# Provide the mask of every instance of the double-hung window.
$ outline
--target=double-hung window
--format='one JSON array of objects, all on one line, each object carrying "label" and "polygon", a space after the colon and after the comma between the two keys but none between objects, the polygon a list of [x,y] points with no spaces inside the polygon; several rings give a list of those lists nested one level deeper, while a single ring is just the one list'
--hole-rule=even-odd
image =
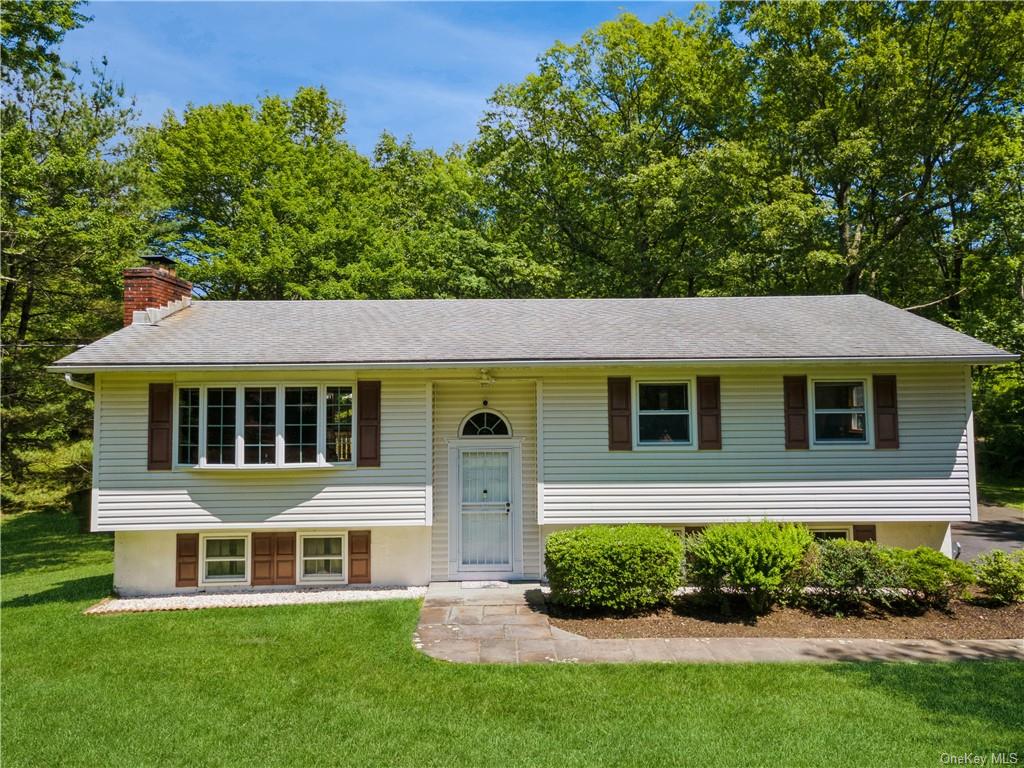
[{"label": "double-hung window", "polygon": [[865,397],[866,386],[864,381],[815,381],[813,385],[814,439],[816,443],[829,444],[866,444],[868,440],[867,427],[867,409]]},{"label": "double-hung window", "polygon": [[639,382],[637,386],[637,441],[639,445],[686,445],[692,442],[691,435],[690,388],[688,382],[652,383]]},{"label": "double-hung window", "polygon": [[334,536],[302,535],[301,540],[301,580],[306,581],[340,581],[344,579],[344,536]]},{"label": "double-hung window", "polygon": [[176,456],[178,465],[205,467],[314,467],[351,464],[354,456],[353,431],[355,408],[354,389],[351,385],[319,384],[297,385],[262,384],[226,386],[182,386],[177,389],[176,430]]},{"label": "double-hung window", "polygon": [[244,582],[247,577],[246,537],[242,536],[235,537],[208,537],[204,539],[203,556],[203,574],[205,582]]}]

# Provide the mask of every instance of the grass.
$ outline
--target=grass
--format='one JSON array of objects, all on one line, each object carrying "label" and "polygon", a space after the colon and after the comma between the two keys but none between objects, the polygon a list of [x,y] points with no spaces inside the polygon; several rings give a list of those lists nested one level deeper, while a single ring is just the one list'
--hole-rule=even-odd
[{"label": "grass", "polygon": [[3,523],[2,692],[2,756],[4,766],[295,765],[673,765],[937,765],[942,753],[1024,751],[1024,665],[1018,663],[774,665],[462,666],[427,659],[409,644],[419,605],[411,601],[85,617],[81,611],[111,588],[111,540],[75,533],[73,520],[37,513],[10,518]]},{"label": "grass", "polygon": [[988,476],[981,474],[978,480],[978,490],[981,501],[988,504],[1011,507],[1024,511],[1024,477],[1008,478],[996,476]]}]

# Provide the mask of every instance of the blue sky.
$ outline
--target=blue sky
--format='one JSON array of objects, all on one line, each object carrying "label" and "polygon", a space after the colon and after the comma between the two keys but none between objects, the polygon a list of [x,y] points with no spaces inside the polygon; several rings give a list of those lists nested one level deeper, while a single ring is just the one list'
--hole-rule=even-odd
[{"label": "blue sky", "polygon": [[246,2],[107,2],[92,2],[85,10],[95,20],[67,35],[62,55],[84,67],[106,55],[110,73],[135,96],[145,122],[156,122],[168,108],[180,113],[187,103],[252,102],[267,93],[289,95],[302,85],[323,85],[347,106],[347,136],[361,151],[370,152],[383,129],[402,137],[411,133],[417,145],[442,149],[471,140],[487,99],[500,83],[519,81],[534,68],[535,58],[555,41],[574,42],[587,29],[625,10],[651,21],[668,12],[688,17],[693,3],[649,2],[494,3]]}]

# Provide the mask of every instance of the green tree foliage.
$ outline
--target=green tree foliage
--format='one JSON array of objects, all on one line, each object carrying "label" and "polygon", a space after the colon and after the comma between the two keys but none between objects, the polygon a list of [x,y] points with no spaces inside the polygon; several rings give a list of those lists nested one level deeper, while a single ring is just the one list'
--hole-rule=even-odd
[{"label": "green tree foliage", "polygon": [[[439,153],[384,134],[371,158],[345,142],[345,109],[322,88],[300,88],[289,98],[268,95],[255,104],[197,105],[143,130],[133,128],[131,106],[100,71],[91,84],[69,76],[56,48],[65,33],[86,21],[74,0],[5,3],[0,23],[3,57],[2,178],[4,496],[9,508],[46,503],[86,484],[90,400],[41,370],[46,363],[118,326],[121,270],[146,248],[178,258],[201,293],[212,298],[263,299],[574,296],[673,296],[866,292],[1020,353],[1024,347],[1024,3],[737,3],[645,24],[627,13],[541,55],[535,74],[496,91],[472,146]],[[983,370],[974,382],[981,458],[1008,473],[1021,472],[1024,453],[1024,369],[1017,365]]]},{"label": "green tree foliage", "polygon": [[[138,249],[143,229],[133,188],[137,186],[137,166],[127,159],[119,142],[133,114],[120,89],[97,70],[91,83],[82,86],[44,69],[56,61],[53,51],[6,37],[11,30],[35,29],[48,6],[13,4],[5,9],[4,52],[32,50],[38,56],[11,60],[23,70],[4,80],[0,122],[3,174],[0,192],[0,245],[3,251],[2,302],[3,379],[2,392],[4,438],[1,455],[4,510],[45,506],[89,485],[92,413],[89,395],[66,387],[62,381],[42,369],[56,358],[117,328],[120,316],[120,274]],[[75,16],[73,6],[54,5]],[[43,33],[30,32],[40,40],[49,40]],[[21,13],[28,19],[11,19]]]},{"label": "green tree foliage", "polygon": [[228,104],[189,107],[181,120],[169,114],[160,128],[146,131],[140,147],[153,169],[147,181],[155,211],[156,235],[153,247],[190,265],[185,273],[211,298],[290,299],[402,298],[523,295],[534,291],[545,270],[536,269],[523,245],[492,241],[481,201],[481,180],[457,151],[441,156],[384,134],[372,160],[362,156],[344,140],[344,109],[321,88],[300,88],[290,100],[270,95],[256,106]]},{"label": "green tree foliage", "polygon": [[29,0],[11,0],[5,2],[0,17],[0,52],[2,77],[3,83],[10,83],[23,77],[36,75],[61,77],[63,73],[60,57],[55,49],[61,42],[66,32],[80,27],[89,19],[78,10],[82,4],[81,0],[48,0],[44,2]]}]

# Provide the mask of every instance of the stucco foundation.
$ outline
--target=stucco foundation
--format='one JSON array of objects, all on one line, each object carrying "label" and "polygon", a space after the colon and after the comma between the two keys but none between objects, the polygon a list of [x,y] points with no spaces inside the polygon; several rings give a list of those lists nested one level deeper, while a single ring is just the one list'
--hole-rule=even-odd
[{"label": "stucco foundation", "polygon": [[[137,532],[133,531],[120,531],[115,534],[114,570],[114,588],[120,596],[158,595],[207,591],[247,589],[248,585],[238,583],[219,587],[179,588],[175,587],[175,565],[176,531]],[[371,528],[371,568],[372,584],[376,586],[426,586],[430,580],[430,527],[419,526]],[[231,530],[230,535],[247,534],[251,532]]]}]

